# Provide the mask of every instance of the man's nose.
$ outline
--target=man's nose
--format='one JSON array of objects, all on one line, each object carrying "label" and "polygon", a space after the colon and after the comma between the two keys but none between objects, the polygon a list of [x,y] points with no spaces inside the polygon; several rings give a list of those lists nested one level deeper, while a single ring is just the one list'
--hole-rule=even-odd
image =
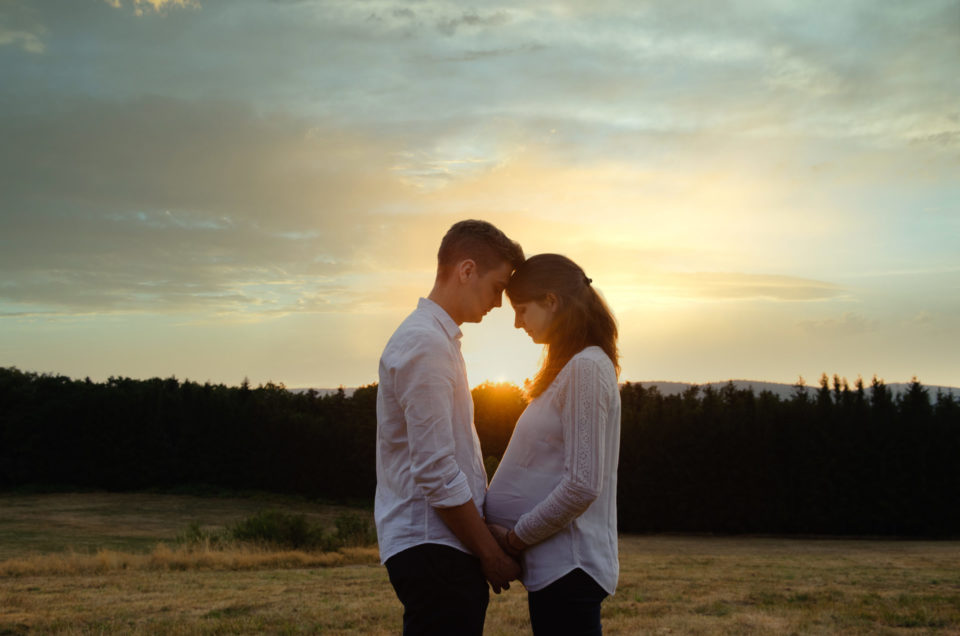
[{"label": "man's nose", "polygon": [[517,315],[515,317],[514,327],[517,329],[521,328],[522,326],[521,322],[520,317],[521,316]]}]

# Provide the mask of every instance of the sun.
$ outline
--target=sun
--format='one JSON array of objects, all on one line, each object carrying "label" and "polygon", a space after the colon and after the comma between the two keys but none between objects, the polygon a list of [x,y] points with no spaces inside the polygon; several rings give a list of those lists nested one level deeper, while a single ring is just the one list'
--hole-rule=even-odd
[{"label": "sun", "polygon": [[461,326],[463,333],[461,346],[470,386],[474,387],[485,382],[507,382],[522,388],[525,379],[536,376],[543,347],[536,344],[521,330],[513,327],[513,311],[508,307],[501,307],[490,312],[481,324],[465,324]]}]

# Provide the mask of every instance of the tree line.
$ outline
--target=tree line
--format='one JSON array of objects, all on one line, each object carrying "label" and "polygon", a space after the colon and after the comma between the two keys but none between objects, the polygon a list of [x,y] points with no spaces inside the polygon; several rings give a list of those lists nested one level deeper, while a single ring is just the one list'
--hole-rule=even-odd
[{"label": "tree line", "polygon": [[[875,378],[869,387],[823,376],[818,390],[799,383],[790,399],[728,385],[720,389],[694,386],[679,395],[662,395],[656,388],[628,383],[622,386],[621,456],[618,477],[619,523],[623,531],[960,536],[960,400],[947,392],[933,396],[916,379],[899,395]],[[334,500],[371,501],[375,486],[376,384],[329,395],[290,392],[279,384],[229,386],[168,379],[111,378],[102,383],[0,367],[0,489],[37,488],[93,488],[119,491],[195,487],[282,492]],[[526,402],[522,390],[509,383],[484,383],[473,390],[476,424],[488,470],[492,474]]]},{"label": "tree line", "polygon": [[656,389],[627,384],[621,390],[623,408],[619,494],[621,527],[641,531],[670,531],[939,536],[960,536],[960,402],[952,394],[939,392],[934,398],[915,378],[903,393],[895,395],[876,377],[867,389],[859,378],[853,388],[835,375],[832,384],[824,374],[816,391],[799,383],[788,400],[765,391],[758,395],[730,384],[719,390],[693,387],[679,395],[663,396]]}]

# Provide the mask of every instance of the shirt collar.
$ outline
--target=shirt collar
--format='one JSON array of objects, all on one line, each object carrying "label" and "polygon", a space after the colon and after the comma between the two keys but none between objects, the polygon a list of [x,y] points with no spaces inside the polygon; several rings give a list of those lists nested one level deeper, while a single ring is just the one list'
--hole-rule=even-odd
[{"label": "shirt collar", "polygon": [[462,331],[456,323],[444,309],[437,303],[427,298],[420,298],[418,304],[418,308],[426,311],[434,317],[440,324],[450,339],[460,339],[462,336]]}]

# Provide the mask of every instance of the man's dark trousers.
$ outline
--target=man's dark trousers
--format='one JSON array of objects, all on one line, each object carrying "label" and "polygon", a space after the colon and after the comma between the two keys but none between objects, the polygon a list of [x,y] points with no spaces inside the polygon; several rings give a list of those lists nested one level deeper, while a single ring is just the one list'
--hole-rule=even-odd
[{"label": "man's dark trousers", "polygon": [[405,550],[388,558],[386,565],[390,581],[404,607],[403,624],[403,636],[456,634],[481,636],[489,597],[488,586],[476,557],[451,547],[437,544],[423,544]]}]

